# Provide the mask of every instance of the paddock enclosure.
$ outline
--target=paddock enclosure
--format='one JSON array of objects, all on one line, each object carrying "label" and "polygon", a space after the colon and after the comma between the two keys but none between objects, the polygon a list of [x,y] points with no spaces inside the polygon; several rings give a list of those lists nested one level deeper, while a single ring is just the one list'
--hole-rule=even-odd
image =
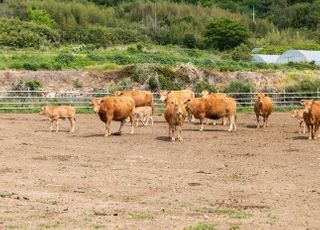
[{"label": "paddock enclosure", "polygon": [[[269,128],[256,130],[255,125],[255,115],[251,113],[239,113],[238,118],[238,132],[227,133],[227,126],[206,125],[203,132],[198,131],[199,125],[186,122],[183,131],[184,142],[168,142],[168,126],[162,117],[155,117],[155,126],[137,127],[135,135],[130,135],[130,126],[126,125],[121,136],[104,137],[104,125],[95,114],[78,114],[74,134],[68,133],[69,123],[60,121],[60,133],[48,133],[49,123],[47,119],[37,114],[0,114],[0,229],[180,229],[201,224],[211,224],[218,229],[319,229],[320,223],[320,140],[307,140],[308,134],[298,134],[299,128],[297,122],[291,118],[289,113],[273,113],[270,117]],[[112,122],[112,133],[118,130],[119,122]]]}]

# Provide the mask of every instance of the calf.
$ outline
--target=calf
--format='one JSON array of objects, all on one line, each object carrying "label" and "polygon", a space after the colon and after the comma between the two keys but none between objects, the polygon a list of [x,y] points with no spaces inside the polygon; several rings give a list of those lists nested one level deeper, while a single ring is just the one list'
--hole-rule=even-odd
[{"label": "calf", "polygon": [[165,112],[164,114],[165,118],[169,125],[169,137],[171,141],[175,141],[175,132],[178,131],[177,138],[180,141],[182,141],[182,129],[186,116],[186,112],[185,105],[180,101],[173,99],[169,99],[167,102]]},{"label": "calf", "polygon": [[320,123],[320,101],[308,100],[301,100],[301,103],[304,107],[303,118],[309,131],[309,139],[317,139],[317,135],[316,135],[318,131]]},{"label": "calf", "polygon": [[136,107],[134,110],[135,117],[136,119],[136,126],[138,125],[138,121],[142,121],[140,122],[144,125],[142,126],[147,126],[150,119],[151,123],[152,126],[153,124],[153,119],[152,114],[153,108],[150,106],[143,106],[141,107]]},{"label": "calf", "polygon": [[263,128],[268,127],[268,118],[272,111],[272,103],[271,98],[267,96],[263,93],[260,93],[256,95],[256,100],[254,106],[254,110],[256,115],[257,123],[257,128],[260,128],[260,121],[259,116],[262,116],[264,124],[263,123]]},{"label": "calf", "polygon": [[303,129],[303,134],[307,133],[306,132],[306,125],[304,121],[303,115],[304,111],[305,110],[301,109],[299,110],[293,110],[291,114],[292,118],[297,120],[299,125],[299,134],[301,134]]},{"label": "calf", "polygon": [[94,111],[98,114],[100,118],[105,124],[106,131],[105,132],[105,136],[107,136],[111,135],[110,128],[110,127],[112,120],[116,121],[120,121],[120,127],[118,133],[121,134],[121,130],[125,123],[126,118],[130,117],[131,127],[131,134],[135,133],[134,132],[135,115],[134,114],[135,103],[132,97],[120,96],[122,97],[105,97],[101,99],[94,99],[90,102],[94,107]]},{"label": "calf", "polygon": [[50,132],[52,131],[53,127],[52,128],[54,121],[56,124],[56,132],[60,131],[59,130],[58,125],[58,119],[62,119],[65,120],[66,118],[69,119],[71,127],[70,130],[71,133],[75,132],[74,131],[75,116],[76,112],[75,108],[70,106],[44,106],[46,107],[42,107],[39,114],[42,115],[46,115],[50,120]]}]

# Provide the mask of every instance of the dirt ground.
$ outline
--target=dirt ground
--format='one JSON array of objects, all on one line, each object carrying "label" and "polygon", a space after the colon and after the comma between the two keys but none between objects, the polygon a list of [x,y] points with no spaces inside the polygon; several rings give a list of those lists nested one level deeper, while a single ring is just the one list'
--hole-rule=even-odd
[{"label": "dirt ground", "polygon": [[[50,228],[67,229],[183,229],[189,226],[198,226],[200,230],[201,223],[211,224],[218,229],[320,229],[320,140],[308,140],[306,135],[298,134],[298,124],[286,113],[274,113],[270,119],[270,128],[255,130],[254,114],[239,114],[238,119],[238,130],[235,134],[226,132],[227,127],[207,125],[202,133],[198,131],[198,125],[186,123],[183,134],[184,142],[169,142],[167,125],[162,117],[157,117],[153,127],[138,127],[134,135],[129,135],[130,127],[126,125],[122,136],[103,137],[104,125],[95,114],[85,115],[78,115],[75,134],[66,133],[69,126],[68,121],[60,122],[62,131],[58,133],[48,133],[49,123],[45,118],[35,114],[22,115],[14,114],[0,114],[0,229],[46,229]],[[118,129],[119,123],[114,122],[112,126],[113,133]]]}]

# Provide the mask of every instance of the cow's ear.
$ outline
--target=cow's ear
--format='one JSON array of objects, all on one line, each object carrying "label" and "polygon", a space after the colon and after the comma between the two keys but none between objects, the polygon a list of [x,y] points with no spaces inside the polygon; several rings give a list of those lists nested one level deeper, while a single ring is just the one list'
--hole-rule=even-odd
[{"label": "cow's ear", "polygon": [[170,94],[172,92],[170,91],[166,91],[166,95]]},{"label": "cow's ear", "polygon": [[186,103],[190,102],[190,98],[188,99],[187,99],[182,103],[184,104],[188,104]]},{"label": "cow's ear", "polygon": [[300,101],[301,105],[305,105],[306,100],[303,99]]}]

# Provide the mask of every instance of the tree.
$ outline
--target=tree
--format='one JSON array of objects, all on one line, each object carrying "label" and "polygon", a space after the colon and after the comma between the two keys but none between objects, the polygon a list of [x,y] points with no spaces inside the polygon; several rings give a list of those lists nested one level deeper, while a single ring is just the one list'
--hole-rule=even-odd
[{"label": "tree", "polygon": [[30,7],[27,10],[27,15],[30,20],[36,23],[41,24],[47,25],[50,26],[54,23],[54,20],[50,18],[50,15],[44,10],[38,9],[34,9]]},{"label": "tree", "polygon": [[204,33],[204,39],[207,46],[220,50],[225,50],[232,49],[237,46],[241,44],[246,42],[249,36],[249,33],[246,27],[240,22],[229,19],[224,17],[220,18],[214,20],[206,26],[206,29]]}]

